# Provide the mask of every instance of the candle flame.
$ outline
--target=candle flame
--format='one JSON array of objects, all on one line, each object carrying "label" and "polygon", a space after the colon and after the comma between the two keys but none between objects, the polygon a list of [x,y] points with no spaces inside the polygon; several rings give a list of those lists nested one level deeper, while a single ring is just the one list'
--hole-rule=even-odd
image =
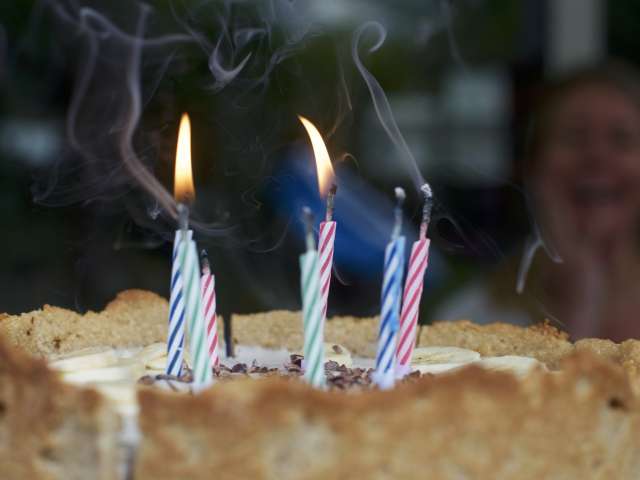
[{"label": "candle flame", "polygon": [[320,133],[314,125],[306,118],[299,115],[297,116],[305,128],[311,141],[316,163],[319,189],[321,196],[325,198],[334,181],[334,173],[329,155],[325,144]]},{"label": "candle flame", "polygon": [[193,182],[191,159],[191,132],[190,121],[188,116],[185,112],[182,116],[179,129],[176,155],[174,183],[174,197],[178,202],[189,203],[195,199],[195,190]]}]

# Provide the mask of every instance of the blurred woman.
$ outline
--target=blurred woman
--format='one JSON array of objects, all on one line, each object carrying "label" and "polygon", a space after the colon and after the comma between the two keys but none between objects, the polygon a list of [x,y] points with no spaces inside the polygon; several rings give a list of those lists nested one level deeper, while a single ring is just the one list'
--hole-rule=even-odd
[{"label": "blurred woman", "polygon": [[534,117],[526,162],[524,177],[542,240],[552,255],[538,249],[528,272],[522,295],[515,292],[519,263],[513,259],[501,267],[484,286],[476,285],[449,302],[435,318],[450,319],[461,317],[520,323],[539,321],[546,317],[556,321],[575,338],[595,336],[619,341],[631,337],[640,338],[640,75],[628,65],[609,64],[605,66],[575,73],[554,84]]}]

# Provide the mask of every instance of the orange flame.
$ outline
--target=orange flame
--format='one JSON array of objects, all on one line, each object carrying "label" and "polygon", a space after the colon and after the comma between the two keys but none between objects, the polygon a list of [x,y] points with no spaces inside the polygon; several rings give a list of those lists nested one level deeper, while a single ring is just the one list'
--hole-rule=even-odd
[{"label": "orange flame", "polygon": [[191,160],[191,132],[190,121],[188,116],[185,112],[182,116],[179,129],[175,165],[174,188],[174,196],[178,202],[189,203],[195,199],[195,190],[193,180]]},{"label": "orange flame", "polygon": [[335,177],[330,158],[326,147],[321,135],[315,126],[307,119],[298,115],[299,120],[301,121],[307,132],[311,141],[317,168],[319,190],[322,197],[325,197],[333,183]]}]

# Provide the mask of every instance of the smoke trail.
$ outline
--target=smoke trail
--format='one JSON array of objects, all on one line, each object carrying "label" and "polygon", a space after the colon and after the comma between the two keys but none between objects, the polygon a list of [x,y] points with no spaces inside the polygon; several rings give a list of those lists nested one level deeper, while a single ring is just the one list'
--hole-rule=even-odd
[{"label": "smoke trail", "polygon": [[[251,105],[239,105],[237,101],[252,93],[251,101],[262,95],[275,68],[302,48],[311,28],[311,21],[305,15],[305,3],[282,0],[251,4],[241,1],[199,2],[180,15],[171,7],[175,24],[167,32],[165,24],[151,23],[151,7],[139,4],[139,15],[130,19],[137,24],[129,30],[120,25],[117,8],[112,19],[101,11],[69,1],[40,0],[33,12],[49,11],[64,29],[60,38],[72,37],[73,47],[82,46],[81,55],[76,59],[75,80],[66,117],[67,158],[56,163],[34,194],[36,201],[58,206],[121,195],[132,188],[132,179],[154,200],[145,210],[157,218],[159,207],[170,216],[175,216],[175,204],[169,193],[151,169],[162,152],[145,141],[150,136],[163,137],[158,130],[148,132],[140,127],[143,112],[156,94],[164,77],[187,64],[183,59],[206,64],[210,75],[205,81],[204,94],[226,92],[222,102],[245,110]],[[72,153],[79,154],[84,161],[71,165]],[[133,142],[143,145],[147,152],[135,147]],[[202,224],[204,230],[218,227]],[[238,139],[238,145],[245,145],[244,139]],[[206,84],[213,78],[208,90]]]},{"label": "smoke trail", "polygon": [[527,276],[533,262],[534,257],[538,249],[542,248],[549,257],[555,263],[562,263],[562,259],[558,253],[554,250],[544,238],[536,221],[532,213],[530,212],[531,218],[534,218],[532,227],[534,232],[527,238],[517,274],[516,291],[518,294],[522,294],[526,286],[526,282]]},{"label": "smoke trail", "polygon": [[[176,203],[174,199],[149,170],[145,167],[137,156],[132,146],[133,138],[141,113],[141,103],[139,87],[139,75],[141,51],[141,41],[134,41],[132,46],[127,67],[126,84],[130,100],[129,104],[130,109],[125,118],[122,137],[119,146],[120,152],[128,170],[133,176],[158,202],[173,218],[177,219]],[[143,38],[146,19],[150,9],[143,4],[139,17],[136,32],[136,38]]]},{"label": "smoke trail", "polygon": [[409,169],[415,187],[418,191],[425,181],[419,170],[415,159],[396,123],[391,107],[383,90],[376,78],[371,74],[363,64],[359,55],[359,51],[361,39],[365,32],[370,29],[378,36],[373,45],[368,50],[369,53],[377,51],[383,44],[386,38],[386,31],[382,25],[377,22],[371,21],[367,22],[357,29],[353,36],[352,45],[352,57],[369,90],[375,110],[382,126],[394,145],[401,151]]},{"label": "smoke trail", "polygon": [[446,28],[449,47],[452,56],[454,60],[463,71],[467,71],[467,66],[462,56],[456,39],[453,30],[453,14],[451,4],[451,0],[441,0],[440,4]]}]

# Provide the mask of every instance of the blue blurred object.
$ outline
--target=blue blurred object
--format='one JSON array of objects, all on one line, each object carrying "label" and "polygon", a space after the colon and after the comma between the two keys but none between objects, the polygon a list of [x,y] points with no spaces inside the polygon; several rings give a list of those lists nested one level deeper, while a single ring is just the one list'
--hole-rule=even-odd
[{"label": "blue blurred object", "polygon": [[[385,247],[390,237],[393,226],[393,212],[394,204],[390,193],[389,197],[385,196],[347,169],[341,169],[335,164],[337,189],[334,218],[337,223],[337,227],[334,251],[334,267],[340,272],[355,274],[360,277],[375,277],[381,275]],[[325,201],[319,193],[314,159],[309,149],[297,146],[292,148],[286,159],[282,161],[275,173],[279,188],[271,192],[271,200],[276,213],[283,217],[296,216],[291,223],[291,233],[302,242],[304,237],[304,226],[299,218],[302,207],[307,206],[313,211],[317,226],[325,217]],[[414,227],[405,222],[403,231],[409,243],[417,237]]]}]

